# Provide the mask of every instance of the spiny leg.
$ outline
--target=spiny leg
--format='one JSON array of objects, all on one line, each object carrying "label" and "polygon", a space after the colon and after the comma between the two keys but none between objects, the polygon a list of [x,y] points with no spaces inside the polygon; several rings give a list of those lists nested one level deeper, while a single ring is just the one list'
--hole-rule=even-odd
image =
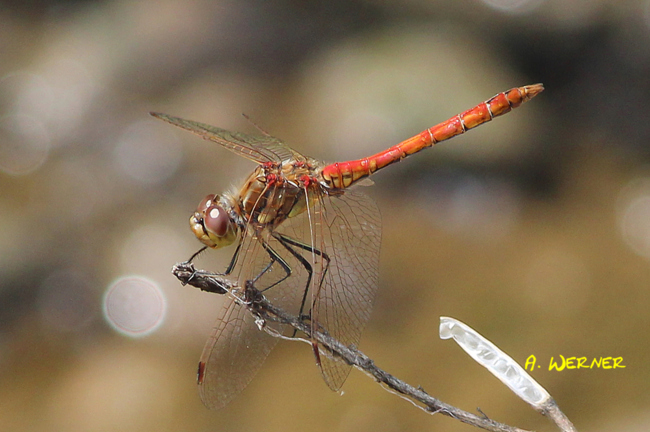
[{"label": "spiny leg", "polygon": [[274,237],[300,262],[307,272],[308,274],[307,282],[306,282],[302,301],[299,316],[302,319],[302,315],[304,303],[307,292],[310,285],[313,274],[313,267],[301,254],[294,250],[291,246],[295,244],[293,240],[281,234],[274,233]]},{"label": "spiny leg", "polygon": [[265,274],[270,270],[272,266],[275,262],[279,263],[283,270],[284,270],[285,274],[282,278],[270,285],[261,289],[260,292],[263,292],[279,284],[288,278],[292,273],[291,267],[289,265],[270,245],[264,241],[261,241],[262,246],[269,255],[271,260],[261,272],[251,281],[252,285],[253,285]]},{"label": "spiny leg", "polygon": [[[292,238],[282,234],[278,234],[276,237],[284,246],[291,250],[284,242],[320,256],[326,261],[326,265],[318,285],[318,287],[321,287],[325,277],[330,265],[331,260],[327,254],[305,243],[299,242]],[[311,277],[311,271],[310,274],[310,278],[304,292],[300,311],[300,315],[302,318],[302,313],[304,309],[304,305],[306,302],[306,297]],[[305,259],[301,256],[300,256],[303,260]],[[311,268],[311,265],[308,266]]]},{"label": "spiny leg", "polygon": [[[273,233],[274,237],[293,255],[298,259],[309,274],[308,279],[303,292],[303,296],[298,316],[302,319],[308,318],[311,322],[311,307],[308,315],[304,315],[304,310],[306,302],[306,299],[313,273],[313,269],[310,263],[300,254],[290,246],[294,246],[322,257],[326,261],[326,265],[318,285],[319,289],[320,289],[330,265],[331,260],[327,254],[305,243],[299,242],[292,238],[280,233]],[[293,336],[295,336],[296,332],[295,330]]]},{"label": "spiny leg", "polygon": [[194,268],[192,261],[199,255],[208,248],[206,247],[208,246],[204,246],[201,248],[190,257],[186,262],[182,263],[191,266],[192,270],[192,273],[185,283],[189,283],[195,276],[197,272]]},{"label": "spiny leg", "polygon": [[[231,260],[226,270],[223,274],[217,273],[213,273],[203,272],[203,276],[228,276],[232,271],[237,260],[238,255],[240,250],[241,242],[237,247],[231,258]],[[184,264],[188,264],[193,266],[192,261],[199,255],[207,249],[207,246],[204,246],[192,255]],[[190,282],[197,272],[195,269],[192,274],[189,278],[186,283]],[[222,294],[221,292],[218,293]]]},{"label": "spiny leg", "polygon": [[241,245],[241,241],[237,246],[235,252],[234,252],[230,262],[224,274],[225,275],[230,275],[234,267],[240,252]]},{"label": "spiny leg", "polygon": [[195,258],[207,249],[207,246],[204,246],[201,248],[196,252],[186,261],[187,263],[191,263]]}]

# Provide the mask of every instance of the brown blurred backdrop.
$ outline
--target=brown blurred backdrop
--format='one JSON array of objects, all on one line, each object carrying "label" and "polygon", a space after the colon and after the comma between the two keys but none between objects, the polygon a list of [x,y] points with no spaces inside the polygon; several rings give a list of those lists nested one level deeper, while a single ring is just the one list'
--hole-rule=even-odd
[{"label": "brown blurred backdrop", "polygon": [[[533,372],[581,431],[648,431],[650,392],[650,110],[650,1],[547,0],[269,1],[33,1],[2,4],[0,15],[0,431],[342,431],[473,430],[447,417],[427,415],[388,393],[355,370],[340,395],[330,392],[321,380],[309,349],[302,344],[280,343],[251,385],[228,408],[215,413],[204,408],[196,395],[194,369],[222,299],[179,284],[168,270],[200,247],[186,226],[190,213],[207,193],[218,193],[241,181],[254,165],[225,150],[148,117],[148,110],[161,111],[235,130],[255,132],[242,113],[304,154],[330,161],[362,157],[377,152],[509,88],[542,81],[548,90],[515,112],[377,174],[369,191],[382,209],[383,229],[379,299],[360,348],[387,370],[447,402],[472,412],[477,406],[493,419],[535,431],[555,429],[454,345],[437,337],[439,316],[452,316],[474,327],[523,364],[533,354],[542,367]],[[557,356],[623,357],[625,369],[548,371],[549,359]],[[199,264],[216,271],[224,268],[232,250],[208,253]]]}]

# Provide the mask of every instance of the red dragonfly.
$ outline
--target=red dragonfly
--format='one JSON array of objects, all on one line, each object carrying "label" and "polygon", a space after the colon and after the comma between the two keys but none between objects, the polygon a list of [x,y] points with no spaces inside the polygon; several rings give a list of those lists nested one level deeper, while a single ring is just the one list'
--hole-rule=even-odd
[{"label": "red dragonfly", "polygon": [[[379,211],[372,199],[357,189],[348,189],[376,171],[435,144],[453,137],[512,110],[544,90],[541,83],[512,89],[498,94],[473,108],[373,156],[357,160],[327,164],[302,155],[268,134],[256,136],[230,132],[216,127],[158,113],[151,115],[219,144],[259,164],[240,188],[221,195],[209,194],[200,204],[190,219],[191,230],[206,247],[219,248],[236,243],[236,249],[225,273],[238,286],[245,287],[249,281],[274,304],[304,319],[315,329],[325,331],[346,345],[357,345],[370,315],[377,287],[381,227]],[[246,387],[278,340],[259,330],[254,318],[241,303],[228,295],[220,312],[216,326],[204,349],[199,365],[198,381],[201,398],[208,408],[220,409]],[[317,363],[325,381],[332,390],[339,391],[350,371],[350,366],[319,352],[317,344],[312,342]],[[276,326],[277,331],[286,332],[281,326]]]}]

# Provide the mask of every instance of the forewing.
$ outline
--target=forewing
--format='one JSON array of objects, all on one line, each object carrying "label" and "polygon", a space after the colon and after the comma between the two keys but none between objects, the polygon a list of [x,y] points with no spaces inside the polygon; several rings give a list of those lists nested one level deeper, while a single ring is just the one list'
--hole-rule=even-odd
[{"label": "forewing", "polygon": [[256,135],[252,135],[230,131],[206,124],[180,118],[161,113],[151,112],[151,115],[164,121],[193,133],[203,138],[217,143],[234,152],[239,155],[261,164],[267,162],[280,162],[293,158],[297,160],[304,160],[305,158],[278,139],[270,136]]},{"label": "forewing", "polygon": [[[200,361],[199,372],[203,363],[203,378],[199,380],[199,391],[204,404],[210,408],[217,409],[223,407],[245,388],[255,375],[278,340],[259,329],[251,312],[243,305],[238,303],[228,294],[220,314],[213,334],[206,344]],[[298,314],[307,277],[304,267],[273,237],[268,229],[256,231],[251,224],[244,235],[236,265],[232,273],[238,287],[245,287],[247,282],[255,280],[255,287],[262,292],[271,303],[293,314]],[[265,325],[281,334],[292,335],[291,329],[277,323],[269,323]],[[286,278],[285,268],[277,261],[272,261],[271,254],[280,258],[290,270],[291,276]]]},{"label": "forewing", "polygon": [[[235,302],[233,297],[227,296],[217,319],[216,326],[212,335],[208,340],[203,351],[199,365],[199,391],[202,401],[208,408],[215,409],[221,408],[227,404],[245,388],[255,375],[278,340],[259,330],[252,315],[247,311],[245,306]],[[201,378],[201,369],[204,375]]]}]

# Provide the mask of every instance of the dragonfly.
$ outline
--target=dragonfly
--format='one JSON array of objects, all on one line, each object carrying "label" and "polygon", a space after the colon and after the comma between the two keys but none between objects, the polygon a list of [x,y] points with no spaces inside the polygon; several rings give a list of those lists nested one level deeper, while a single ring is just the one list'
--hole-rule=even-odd
[{"label": "dragonfly", "polygon": [[[255,169],[239,187],[225,193],[206,195],[190,218],[190,229],[204,245],[190,260],[207,248],[217,249],[234,244],[234,254],[225,272],[218,274],[232,279],[234,285],[243,287],[251,284],[276,306],[305,320],[313,330],[323,331],[348,346],[357,346],[372,309],[378,284],[381,225],[379,210],[372,199],[355,185],[371,183],[368,177],[375,172],[422,150],[461,134],[508,112],[542,92],[543,84],[533,84],[502,92],[472,108],[372,156],[356,160],[327,164],[303,155],[265,132],[255,135],[233,132],[209,125],[155,112],[150,115],[218,144],[256,163]],[[226,405],[248,385],[278,340],[260,329],[255,317],[246,310],[245,302],[235,296],[227,296],[219,313],[216,325],[204,348],[199,364],[197,380],[202,401],[208,408],[219,409]],[[312,341],[315,358],[325,383],[334,391],[340,390],[352,367],[330,355],[322,355],[316,342]],[[269,323],[278,332],[296,337],[280,324]]]}]

